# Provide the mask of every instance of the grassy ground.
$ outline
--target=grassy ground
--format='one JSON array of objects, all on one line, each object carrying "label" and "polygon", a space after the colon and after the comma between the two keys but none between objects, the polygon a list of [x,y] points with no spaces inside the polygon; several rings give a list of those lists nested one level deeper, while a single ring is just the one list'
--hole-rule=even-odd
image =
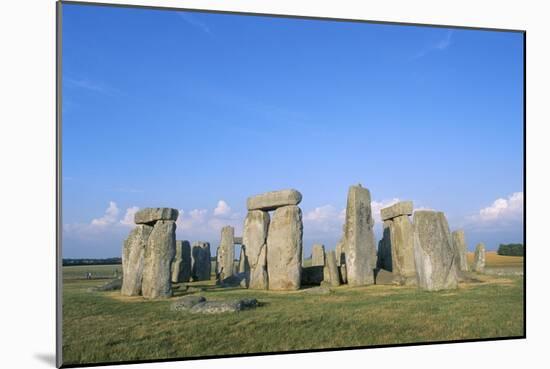
[{"label": "grassy ground", "polygon": [[199,356],[341,347],[514,336],[523,335],[523,281],[521,276],[500,277],[481,275],[478,283],[461,284],[458,290],[439,292],[424,292],[411,287],[379,286],[352,288],[345,286],[334,289],[331,295],[314,295],[301,292],[274,292],[216,288],[212,282],[193,282],[208,289],[201,294],[210,300],[249,297],[257,298],[262,305],[257,309],[233,314],[213,315],[193,315],[183,312],[170,311],[169,306],[181,293],[169,300],[147,301],[140,297],[124,298],[117,292],[87,292],[88,288],[102,283],[102,281],[66,279],[64,287],[63,318],[64,364]]}]

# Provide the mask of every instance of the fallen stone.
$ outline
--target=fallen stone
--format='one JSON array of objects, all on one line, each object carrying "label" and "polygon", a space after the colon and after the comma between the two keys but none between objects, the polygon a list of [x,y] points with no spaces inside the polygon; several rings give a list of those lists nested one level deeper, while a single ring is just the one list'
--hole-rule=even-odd
[{"label": "fallen stone", "polygon": [[269,192],[247,198],[247,207],[249,211],[256,210],[271,211],[283,206],[297,205],[301,202],[302,198],[301,193],[293,189],[286,190],[276,191]]},{"label": "fallen stone", "polygon": [[149,224],[161,220],[176,221],[179,213],[177,209],[167,208],[145,208],[136,212],[134,218],[134,222],[137,224]]},{"label": "fallen stone", "polygon": [[381,217],[382,221],[392,219],[399,216],[406,215],[413,215],[413,201],[402,201],[395,204],[385,208],[381,209],[380,214],[381,212]]},{"label": "fallen stone", "polygon": [[245,310],[256,308],[258,305],[258,301],[255,299],[241,299],[243,300],[225,301],[205,301],[197,304],[193,306],[190,310],[191,313],[214,314],[226,313],[235,312],[239,312]]},{"label": "fallen stone", "polygon": [[92,291],[109,291],[120,290],[122,286],[122,280],[121,278],[117,278],[102,285],[94,288],[89,289]]},{"label": "fallen stone", "polygon": [[479,243],[476,247],[474,255],[473,271],[480,273],[484,272],[485,268],[486,259],[485,255],[486,249],[485,251],[485,246],[483,243]]},{"label": "fallen stone", "polygon": [[259,210],[254,210],[248,212],[244,222],[243,239],[243,243],[245,248],[246,260],[249,270],[246,282],[247,287],[251,289],[260,289],[264,290],[268,288],[267,259],[267,254],[266,250],[267,244],[267,237],[270,220],[269,213]]},{"label": "fallen stone", "polygon": [[178,299],[171,304],[171,310],[174,311],[182,311],[191,309],[194,306],[198,304],[206,301],[206,298],[202,296],[194,295],[189,295]]},{"label": "fallen stone", "polygon": [[318,295],[327,295],[332,293],[332,291],[326,286],[321,286],[317,287],[314,287],[301,290],[300,289],[300,293]]},{"label": "fallen stone", "polygon": [[175,283],[189,282],[191,275],[191,249],[189,241],[176,240],[175,247],[175,254],[174,259],[172,265],[172,282]]},{"label": "fallen stone", "polygon": [[175,253],[175,234],[176,226],[175,221],[167,220],[158,220],[155,224],[152,230],[145,248],[144,263],[142,286],[142,295],[146,298],[166,298],[172,296],[171,279],[171,266]]},{"label": "fallen stone", "polygon": [[324,245],[320,244],[314,244],[312,248],[312,253],[311,257],[312,261],[311,265],[314,266],[324,266],[325,264],[325,250]]},{"label": "fallen stone", "polygon": [[153,228],[148,225],[137,225],[130,233],[124,243],[122,255],[123,283],[121,289],[121,294],[127,296],[137,296],[141,294],[144,262],[145,248]]},{"label": "fallen stone", "polygon": [[191,271],[192,269],[191,278],[194,281],[205,281],[210,280],[211,270],[211,257],[210,244],[207,242],[198,241],[193,243],[191,250],[191,264],[192,262]]},{"label": "fallen stone", "polygon": [[268,285],[270,290],[298,290],[301,285],[302,234],[303,235],[302,213],[299,207],[294,205],[279,207],[274,213],[273,217],[269,225],[267,241],[267,266],[269,282]]},{"label": "fallen stone", "polygon": [[466,256],[467,254],[467,246],[465,240],[465,235],[463,230],[459,230],[452,232],[453,245],[456,253],[458,270],[464,272],[468,272],[468,264]]}]

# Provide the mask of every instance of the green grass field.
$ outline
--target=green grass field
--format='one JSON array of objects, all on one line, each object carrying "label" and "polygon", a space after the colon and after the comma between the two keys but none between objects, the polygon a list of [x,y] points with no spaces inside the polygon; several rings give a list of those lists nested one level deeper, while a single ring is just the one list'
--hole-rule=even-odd
[{"label": "green grass field", "polygon": [[478,276],[481,282],[461,283],[458,290],[437,292],[423,292],[413,287],[373,286],[354,288],[343,286],[334,289],[331,295],[316,295],[299,292],[275,292],[216,288],[213,281],[190,283],[206,287],[202,295],[211,300],[249,297],[257,298],[261,304],[257,309],[221,315],[199,315],[170,311],[170,305],[182,292],[167,300],[147,301],[140,297],[124,298],[117,292],[88,292],[88,288],[105,283],[100,280],[82,280],[69,277],[84,274],[77,268],[94,268],[106,274],[113,274],[116,266],[64,267],[63,316],[63,356],[65,364],[92,363],[149,359],[157,359],[327,348],[485,338],[523,335],[523,276],[500,277],[485,275]]}]

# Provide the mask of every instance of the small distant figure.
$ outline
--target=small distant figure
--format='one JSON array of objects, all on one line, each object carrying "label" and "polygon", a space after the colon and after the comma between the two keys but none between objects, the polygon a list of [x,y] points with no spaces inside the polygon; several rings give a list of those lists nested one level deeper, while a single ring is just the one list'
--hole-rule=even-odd
[{"label": "small distant figure", "polygon": [[118,269],[115,269],[114,274],[114,278],[118,278],[119,274]]},{"label": "small distant figure", "polygon": [[86,279],[90,280],[91,278],[92,280],[92,274],[91,272],[87,272],[86,275]]}]

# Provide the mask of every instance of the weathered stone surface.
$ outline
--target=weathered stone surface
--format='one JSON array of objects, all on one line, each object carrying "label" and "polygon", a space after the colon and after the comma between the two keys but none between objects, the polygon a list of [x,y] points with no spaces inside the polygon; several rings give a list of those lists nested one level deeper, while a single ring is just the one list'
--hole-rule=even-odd
[{"label": "weathered stone surface", "polygon": [[249,270],[249,274],[247,278],[247,287],[253,289],[268,289],[267,258],[267,237],[270,220],[269,213],[259,210],[254,210],[248,212],[244,222],[243,239],[243,243],[245,248],[246,260]]},{"label": "weathered stone surface", "polygon": [[235,244],[242,245],[243,243],[243,239],[244,238],[235,236],[233,242]]},{"label": "weathered stone surface", "polygon": [[311,266],[324,266],[325,264],[325,250],[324,245],[320,244],[314,244],[312,248],[312,252],[311,257],[312,261]]},{"label": "weathered stone surface", "polygon": [[194,281],[199,281],[210,280],[211,270],[211,257],[210,244],[207,242],[198,241],[193,243],[191,250],[191,264],[192,262],[191,271],[191,279]]},{"label": "weathered stone surface", "polygon": [[267,242],[267,267],[269,279],[269,290],[296,290],[300,288],[301,282],[302,237],[303,233],[302,216],[302,212],[298,206],[291,205],[278,208],[274,213],[273,217],[269,226]]},{"label": "weathered stone surface", "polygon": [[416,284],[416,271],[414,255],[414,231],[413,226],[410,221],[408,215],[401,215],[392,219],[389,227],[390,233],[390,242],[391,262],[392,266],[391,270],[395,278],[400,284],[407,285]]},{"label": "weathered stone surface", "polygon": [[247,260],[246,250],[246,246],[245,245],[241,245],[241,247],[239,261],[238,273],[240,274],[245,273],[247,276],[250,270],[249,265],[249,264]]},{"label": "weathered stone surface", "polygon": [[380,214],[381,212],[381,217],[382,221],[392,219],[399,216],[406,215],[413,215],[413,201],[402,201],[395,204],[385,208],[381,209]]},{"label": "weathered stone surface", "polygon": [[220,245],[218,249],[217,262],[217,268],[216,273],[218,277],[221,281],[234,275],[234,261],[235,257],[234,252],[234,228],[230,226],[224,226],[221,231],[221,238]]},{"label": "weathered stone surface", "polygon": [[149,237],[147,245],[145,249],[142,288],[142,295],[146,298],[164,298],[172,296],[171,279],[171,266],[175,253],[175,235],[176,225],[174,221],[166,220],[158,220],[155,224]]},{"label": "weathered stone surface", "polygon": [[191,249],[189,241],[185,240],[176,240],[175,247],[175,254],[174,259],[172,265],[172,282],[175,283],[188,282],[190,278],[191,274]]},{"label": "weathered stone surface", "polygon": [[468,265],[466,256],[467,254],[467,247],[465,239],[465,235],[463,230],[459,230],[452,232],[453,245],[456,253],[458,270],[464,272],[468,272]]},{"label": "weathered stone surface", "polygon": [[301,280],[301,285],[320,285],[324,278],[324,266],[310,266],[308,267],[302,267]]},{"label": "weathered stone surface", "polygon": [[327,295],[332,293],[332,292],[328,287],[324,286],[319,286],[317,287],[307,288],[300,291],[300,292],[304,294],[321,295]]},{"label": "weathered stone surface", "polygon": [[374,275],[375,273],[375,284],[378,285],[392,285],[396,284],[395,278],[393,273],[389,271],[382,269],[376,269]]},{"label": "weathered stone surface", "polygon": [[124,243],[122,255],[123,283],[121,289],[121,294],[127,296],[136,296],[141,294],[145,249],[150,235],[154,227],[147,225],[137,225],[130,233]]},{"label": "weathered stone surface", "polygon": [[100,286],[90,289],[93,291],[109,291],[120,290],[122,286],[122,280],[121,278],[117,278]]},{"label": "weathered stone surface", "polygon": [[428,290],[439,290],[457,288],[457,270],[456,259],[448,224],[444,214],[442,212],[430,211],[416,211],[414,214],[414,253],[418,286],[423,289]]},{"label": "weathered stone surface", "polygon": [[347,280],[349,285],[354,286],[368,285],[374,283],[374,278],[373,271],[376,265],[376,249],[373,228],[373,222],[371,208],[371,199],[369,190],[359,185],[349,187],[346,212],[345,229],[344,238],[345,236],[345,257],[347,273]]},{"label": "weathered stone surface", "polygon": [[137,224],[148,224],[153,223],[160,220],[169,220],[176,221],[178,216],[178,210],[170,208],[145,208],[136,212],[134,218],[134,222]]},{"label": "weathered stone surface", "polygon": [[478,243],[476,247],[474,255],[473,269],[474,271],[479,273],[484,272],[485,266],[485,245],[482,243]]},{"label": "weathered stone surface", "polygon": [[324,281],[331,286],[335,287],[336,286],[340,286],[340,278],[337,264],[336,263],[336,258],[335,251],[329,251],[326,255],[325,262],[324,271],[325,269],[324,277],[325,275]]},{"label": "weathered stone surface", "polygon": [[341,264],[339,267],[339,272],[342,283],[346,284],[347,282],[347,273],[346,266],[345,264]]},{"label": "weathered stone surface", "polygon": [[247,207],[249,211],[254,210],[272,211],[280,207],[292,205],[297,205],[301,202],[302,198],[301,193],[296,190],[292,189],[286,189],[288,190],[275,191],[269,192],[247,198]]},{"label": "weathered stone surface", "polygon": [[171,310],[174,311],[183,311],[191,309],[193,306],[206,301],[206,298],[202,296],[194,295],[189,295],[178,299],[171,304]]},{"label": "weathered stone surface", "polygon": [[256,308],[258,305],[258,301],[255,299],[241,299],[243,300],[223,301],[205,301],[197,304],[193,306],[190,310],[191,313],[214,314],[234,312],[238,312],[244,310]]},{"label": "weathered stone surface", "polygon": [[335,252],[337,264],[339,266],[343,264],[345,264],[345,249],[344,251],[345,241],[343,237],[342,238],[338,243],[337,243]]},{"label": "weathered stone surface", "polygon": [[391,235],[390,226],[392,222],[391,220],[387,220],[383,222],[383,235],[382,239],[378,242],[377,263],[376,267],[380,269],[384,269],[391,272],[392,270],[392,258]]}]

